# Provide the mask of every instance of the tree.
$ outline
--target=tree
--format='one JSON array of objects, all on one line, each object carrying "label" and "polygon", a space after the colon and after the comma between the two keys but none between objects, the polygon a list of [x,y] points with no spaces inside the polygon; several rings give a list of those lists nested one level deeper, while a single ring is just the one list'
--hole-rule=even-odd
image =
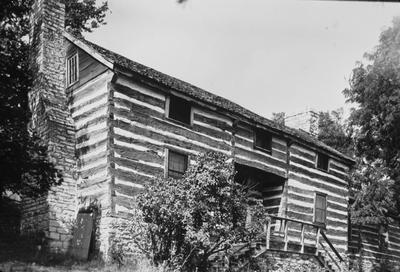
[{"label": "tree", "polygon": [[[350,88],[343,90],[348,102],[355,103],[357,107],[353,110],[350,117],[350,121],[354,127],[358,129],[356,141],[356,156],[364,158],[365,162],[369,164],[379,164],[393,181],[393,187],[398,194],[400,191],[400,18],[394,18],[393,25],[381,33],[379,44],[372,53],[364,54],[369,64],[358,63],[352,74],[350,81]],[[398,214],[400,200],[397,198],[397,211],[392,211]]]},{"label": "tree", "polygon": [[[209,153],[197,157],[194,165],[190,166],[183,179],[160,179],[149,185],[145,189],[138,197],[137,202],[141,216],[139,220],[143,220],[145,227],[141,226],[144,232],[135,236],[147,241],[136,243],[146,254],[157,266],[166,262],[185,271],[209,271],[212,260],[219,253],[228,254],[233,244],[251,240],[260,229],[262,221],[266,214],[260,202],[250,206],[248,197],[243,187],[234,181],[235,172],[233,163],[225,156],[217,153]],[[246,217],[249,210],[253,211],[260,220],[246,225]],[[134,231],[139,231],[136,226]]]},{"label": "tree", "polygon": [[[28,36],[30,27],[29,16],[33,0],[26,1],[20,0],[6,0],[0,2],[0,97],[0,172],[2,176],[0,183],[0,197],[7,191],[32,196],[42,195],[53,185],[62,181],[56,177],[57,172],[47,158],[46,148],[34,133],[27,130],[30,116],[28,105],[28,93],[32,85],[32,78],[28,62],[29,49]],[[96,7],[94,0],[76,1],[65,1],[67,14],[66,25],[71,27],[75,32],[88,31],[104,23],[104,17],[107,10],[107,3],[103,3],[100,7]]]},{"label": "tree", "polygon": [[102,3],[100,6],[96,6],[96,0],[86,0],[82,1],[76,0],[62,0],[65,4],[66,10],[66,26],[71,28],[72,31],[76,33],[88,32],[92,32],[96,28],[100,27],[102,25],[106,24],[104,20],[108,9],[108,5],[107,1]]},{"label": "tree", "polygon": [[349,125],[343,117],[343,109],[339,109],[329,112],[319,112],[318,119],[318,128],[319,132],[317,138],[321,141],[330,146],[341,152],[350,156],[354,155],[354,138],[353,127]]},{"label": "tree", "polygon": [[357,130],[349,120],[343,120],[342,110],[319,113],[319,132],[318,139],[330,146],[355,159],[356,162],[350,174],[349,183],[349,187],[352,198],[350,215],[351,213],[352,224],[388,224],[387,214],[395,209],[394,202],[395,196],[392,189],[394,184],[392,179],[390,179],[389,172],[380,159],[368,160],[360,152],[358,157],[355,157],[356,149],[356,143],[358,139],[358,135]]},{"label": "tree", "polygon": [[353,193],[354,201],[351,207],[351,219],[353,224],[361,225],[366,224],[382,224],[386,226],[389,221],[387,214],[395,209],[395,192],[392,190],[394,181],[388,176],[388,170],[377,160],[371,163],[358,158],[356,166],[351,175],[351,182],[352,186],[355,190]]}]

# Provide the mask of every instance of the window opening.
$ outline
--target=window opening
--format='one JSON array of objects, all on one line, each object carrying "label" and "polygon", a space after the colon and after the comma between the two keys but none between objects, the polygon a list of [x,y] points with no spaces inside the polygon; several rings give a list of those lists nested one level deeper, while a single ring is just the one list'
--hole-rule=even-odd
[{"label": "window opening", "polygon": [[187,169],[188,160],[188,156],[184,154],[182,154],[169,150],[168,155],[168,177],[176,178],[177,179],[182,178],[184,174]]},{"label": "window opening", "polygon": [[328,171],[329,163],[329,158],[328,156],[324,154],[318,153],[317,158],[317,168],[321,170]]},{"label": "window opening", "polygon": [[314,222],[320,224],[326,224],[326,213],[327,209],[326,200],[326,195],[317,193],[315,197],[314,217]]},{"label": "window opening", "polygon": [[75,54],[67,58],[67,86],[70,86],[77,82],[79,78],[78,71],[78,55],[76,52]]},{"label": "window opening", "polygon": [[169,112],[168,117],[170,118],[186,124],[190,124],[191,118],[191,107],[190,102],[186,100],[175,96],[170,96],[169,108]]},{"label": "window opening", "polygon": [[254,146],[255,148],[270,152],[271,152],[272,148],[272,135],[268,132],[264,130],[260,129],[256,129],[255,132]]}]

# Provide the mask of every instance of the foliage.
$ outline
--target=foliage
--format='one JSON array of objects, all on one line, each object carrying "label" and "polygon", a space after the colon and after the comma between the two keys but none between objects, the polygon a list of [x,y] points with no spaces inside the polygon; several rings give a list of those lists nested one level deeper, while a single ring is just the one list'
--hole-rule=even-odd
[{"label": "foliage", "polygon": [[317,138],[321,141],[330,146],[341,152],[350,156],[354,153],[354,138],[353,127],[346,122],[343,117],[343,109],[339,109],[328,112],[319,112],[318,124],[319,132]]},{"label": "foliage", "polygon": [[[363,154],[359,153],[360,157],[355,158],[356,162],[350,174],[350,184],[351,194],[354,200],[351,206],[351,217],[353,224],[387,224],[387,214],[394,210],[395,206],[393,205],[395,197],[393,190],[393,181],[389,175],[389,169],[383,165],[382,160],[376,159],[370,162]],[[358,140],[358,131],[351,122],[344,121],[341,110],[329,112],[320,112],[319,117],[319,132],[318,139],[330,146],[352,157],[356,152],[356,144]]]},{"label": "foliage", "polygon": [[[0,183],[0,196],[6,191],[27,195],[33,197],[45,193],[53,184],[57,184],[63,180],[56,177],[58,172],[47,159],[47,149],[39,138],[32,132],[27,131],[30,115],[28,104],[28,94],[32,85],[32,78],[28,63],[29,49],[28,39],[29,29],[29,16],[33,0],[26,1],[18,0],[6,0],[0,2],[0,60],[0,172],[2,176]],[[66,1],[67,18],[66,25],[71,27],[76,31],[88,31],[104,23],[104,15],[107,9],[106,3],[96,9],[95,1]]]},{"label": "foliage", "polygon": [[353,72],[350,82],[350,88],[345,90],[344,93],[348,101],[356,104],[357,108],[353,110],[349,120],[359,129],[356,145],[358,156],[363,156],[367,161],[372,162],[379,160],[388,172],[388,174],[395,182],[394,187],[399,193],[400,183],[400,18],[393,19],[393,25],[381,33],[379,44],[372,53],[365,54],[369,64],[366,65],[359,63]]},{"label": "foliage", "polygon": [[[191,271],[208,271],[213,259],[218,257],[218,253],[227,254],[232,245],[239,242],[245,242],[251,240],[260,229],[262,221],[255,221],[250,225],[246,226],[247,211],[251,209],[243,187],[234,181],[234,166],[226,156],[216,153],[209,153],[197,156],[195,164],[191,165],[182,179],[159,179],[147,187],[138,197],[138,213],[143,223],[139,228],[135,227],[135,231],[142,229],[141,235],[134,235],[138,240],[135,244],[157,265],[168,263],[169,267]],[[253,205],[251,210],[258,213],[264,213],[263,206],[259,203]],[[136,215],[136,225],[140,224]]]},{"label": "foliage", "polygon": [[387,224],[389,220],[387,216],[389,212],[394,210],[395,206],[395,201],[394,203],[395,196],[393,188],[393,180],[388,176],[389,170],[385,167],[377,160],[372,163],[368,163],[364,160],[358,159],[357,168],[352,172],[351,179],[353,183],[353,187],[357,189],[357,193],[355,195],[354,202],[351,208],[351,219],[354,224]]},{"label": "foliage", "polygon": [[66,26],[69,26],[73,32],[81,33],[82,32],[92,32],[92,30],[106,24],[104,20],[108,9],[108,1],[103,2],[100,6],[96,6],[96,0],[82,0],[84,1],[76,0],[63,0],[65,4],[66,12]]},{"label": "foliage", "polygon": [[272,121],[273,121],[277,124],[281,126],[285,124],[285,114],[286,116],[285,112],[279,112],[275,113],[272,113]]}]

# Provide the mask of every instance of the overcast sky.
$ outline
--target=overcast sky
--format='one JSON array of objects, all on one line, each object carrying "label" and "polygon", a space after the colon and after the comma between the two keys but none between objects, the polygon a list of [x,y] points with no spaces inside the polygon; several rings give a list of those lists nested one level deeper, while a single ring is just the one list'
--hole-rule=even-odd
[{"label": "overcast sky", "polygon": [[351,71],[366,51],[371,51],[378,42],[380,32],[391,24],[392,18],[400,14],[400,4],[388,3],[318,1],[248,0],[191,0],[183,5],[178,5],[175,0],[108,0],[112,13],[107,16],[107,25],[85,36],[90,40],[133,60],[227,98],[263,116],[270,117],[273,112],[286,112],[290,114],[302,112],[307,109],[322,110],[331,110],[345,106],[345,99],[340,91],[347,87]]}]

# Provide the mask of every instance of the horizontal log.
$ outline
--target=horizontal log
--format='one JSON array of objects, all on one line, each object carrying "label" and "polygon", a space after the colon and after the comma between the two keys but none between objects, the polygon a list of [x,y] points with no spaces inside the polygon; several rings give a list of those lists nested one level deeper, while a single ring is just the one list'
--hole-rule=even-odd
[{"label": "horizontal log", "polygon": [[88,132],[87,133],[82,135],[76,139],[76,143],[79,144],[81,144],[91,139],[97,137],[95,136],[101,135],[108,131],[110,129],[106,127],[104,128],[103,128],[95,130],[88,130]]},{"label": "horizontal log", "polygon": [[92,105],[99,101],[104,100],[102,99],[108,98],[108,93],[101,93],[96,96],[76,106],[73,104],[72,103],[71,114],[73,114],[76,112],[81,110],[81,109],[90,105]]},{"label": "horizontal log", "polygon": [[344,167],[338,165],[337,162],[332,162],[334,163],[330,163],[330,168],[337,171],[342,173],[343,174],[347,174],[348,170]]},{"label": "horizontal log", "polygon": [[142,116],[154,116],[159,118],[163,118],[165,117],[165,113],[163,112],[157,111],[147,106],[142,105],[134,103],[124,99],[116,97],[114,97],[114,106],[115,106],[113,110],[115,111],[118,109],[124,109],[132,115],[140,114]]},{"label": "horizontal log", "polygon": [[163,165],[164,163],[164,157],[159,156],[156,152],[152,151],[146,151],[134,150],[126,148],[127,147],[119,146],[118,144],[114,144],[114,151],[123,157],[132,160],[149,162],[150,163],[155,163]]},{"label": "horizontal log", "polygon": [[[121,184],[114,184],[113,187],[115,191],[116,192],[120,194],[127,195],[132,197],[144,191],[137,187],[133,187]],[[119,205],[118,198],[117,201],[114,203]]]},{"label": "horizontal log", "polygon": [[140,139],[123,136],[120,135],[115,133],[114,135],[114,139],[117,141],[123,142],[124,143],[136,145],[153,152],[157,153],[164,152],[164,146],[157,145],[146,141],[144,139]]},{"label": "horizontal log", "polygon": [[104,73],[104,74],[95,79],[94,81],[87,84],[73,91],[70,102],[74,107],[85,101],[85,102],[99,95],[99,94],[108,93],[108,87],[107,85],[109,80],[110,74]]},{"label": "horizontal log", "polygon": [[[200,152],[213,150],[216,151],[221,151],[221,152],[230,150],[230,146],[228,144],[216,141],[198,134],[194,132],[189,130],[185,130],[181,128],[175,128],[160,122],[151,118],[148,118],[147,124],[139,121],[135,121],[139,125],[133,125],[136,123],[128,123],[121,120],[116,120],[112,122],[114,126],[136,134],[142,135],[149,138],[162,142],[167,143],[174,145],[181,146],[200,151]],[[140,122],[142,124],[146,124],[146,127],[139,127]]]},{"label": "horizontal log", "polygon": [[204,116],[197,112],[194,112],[193,119],[193,120],[202,122],[212,126],[222,131],[230,131],[232,130],[232,126],[225,122],[220,120],[211,118],[206,116]]},{"label": "horizontal log", "polygon": [[82,158],[79,159],[79,164],[81,167],[87,165],[93,164],[97,162],[98,161],[104,160],[106,157],[107,159],[108,151],[104,151],[99,153],[98,153],[91,157],[88,157],[84,159]]},{"label": "horizontal log", "polygon": [[129,87],[116,83],[111,85],[111,87],[114,92],[118,92],[129,97],[145,103],[146,103],[164,110],[165,108],[165,101],[164,99],[160,99],[156,97],[140,92],[133,88],[133,89]]},{"label": "horizontal log", "polygon": [[249,151],[237,146],[235,146],[235,153],[236,155],[245,157],[249,159],[250,160],[259,161],[272,166],[278,167],[285,171],[287,166],[286,162],[277,159],[266,153]]},{"label": "horizontal log", "polygon": [[160,168],[145,164],[136,161],[130,160],[122,157],[120,158],[114,158],[114,162],[121,166],[140,172],[150,175],[155,176],[161,176],[161,178],[164,174],[164,170]]},{"label": "horizontal log", "polygon": [[316,161],[316,155],[314,151],[309,151],[297,146],[298,145],[291,145],[290,150],[290,154],[293,154],[308,160],[311,161]]},{"label": "horizontal log", "polygon": [[274,174],[283,178],[286,178],[286,173],[285,169],[280,168],[275,166],[276,165],[271,165],[263,163],[258,162],[250,159],[246,157],[235,154],[235,158],[234,159],[236,163],[251,167],[270,173]]},{"label": "horizontal log", "polygon": [[79,156],[85,155],[90,153],[91,151],[101,147],[103,146],[107,146],[108,140],[109,139],[104,139],[104,140],[97,142],[91,145],[81,147],[76,149],[76,155]]},{"label": "horizontal log", "polygon": [[[114,177],[127,182],[131,182],[132,184],[131,186],[139,185],[142,186],[153,183],[155,178],[160,177],[162,177],[161,173],[154,173],[150,174],[146,172],[138,170],[135,172],[130,171],[118,168],[114,169],[112,169],[111,172],[114,176]],[[154,179],[153,177],[149,176],[154,176]]]},{"label": "horizontal log", "polygon": [[289,173],[289,178],[299,182],[303,184],[313,188],[313,190],[317,191],[322,189],[324,191],[332,193],[336,195],[343,196],[344,199],[346,199],[348,195],[348,191],[344,185],[342,188],[341,184],[332,184],[326,181],[317,175],[314,175],[303,169],[299,169],[299,167],[295,167],[291,166],[291,170]]},{"label": "horizontal log", "polygon": [[152,87],[147,84],[143,84],[137,81],[136,78],[133,79],[123,74],[119,73],[117,79],[116,84],[124,86],[141,93],[161,100],[165,100],[166,98],[166,94],[158,88]]},{"label": "horizontal log", "polygon": [[203,126],[200,124],[195,123],[192,125],[192,129],[197,132],[208,135],[212,137],[218,138],[226,141],[229,142],[232,140],[232,135],[228,132],[217,131],[217,130]]},{"label": "horizontal log", "polygon": [[245,128],[241,126],[237,126],[236,131],[235,129],[235,134],[237,134],[239,136],[247,139],[253,141],[254,135],[254,133],[252,129],[250,128]]},{"label": "horizontal log", "polygon": [[[332,173],[328,173],[321,171],[318,170],[312,165],[303,160],[294,157],[290,157],[290,170],[294,172],[301,173],[301,174],[309,176],[309,177],[318,179],[335,184],[339,184],[345,188],[346,188],[348,183],[347,179],[343,179],[339,177],[334,176]],[[304,166],[302,167],[297,166],[299,165],[294,165],[294,163],[298,164]]]},{"label": "horizontal log", "polygon": [[107,161],[106,163],[97,166],[86,170],[80,171],[81,176],[82,178],[86,178],[91,176],[100,171],[100,170],[107,169],[108,165]]}]

